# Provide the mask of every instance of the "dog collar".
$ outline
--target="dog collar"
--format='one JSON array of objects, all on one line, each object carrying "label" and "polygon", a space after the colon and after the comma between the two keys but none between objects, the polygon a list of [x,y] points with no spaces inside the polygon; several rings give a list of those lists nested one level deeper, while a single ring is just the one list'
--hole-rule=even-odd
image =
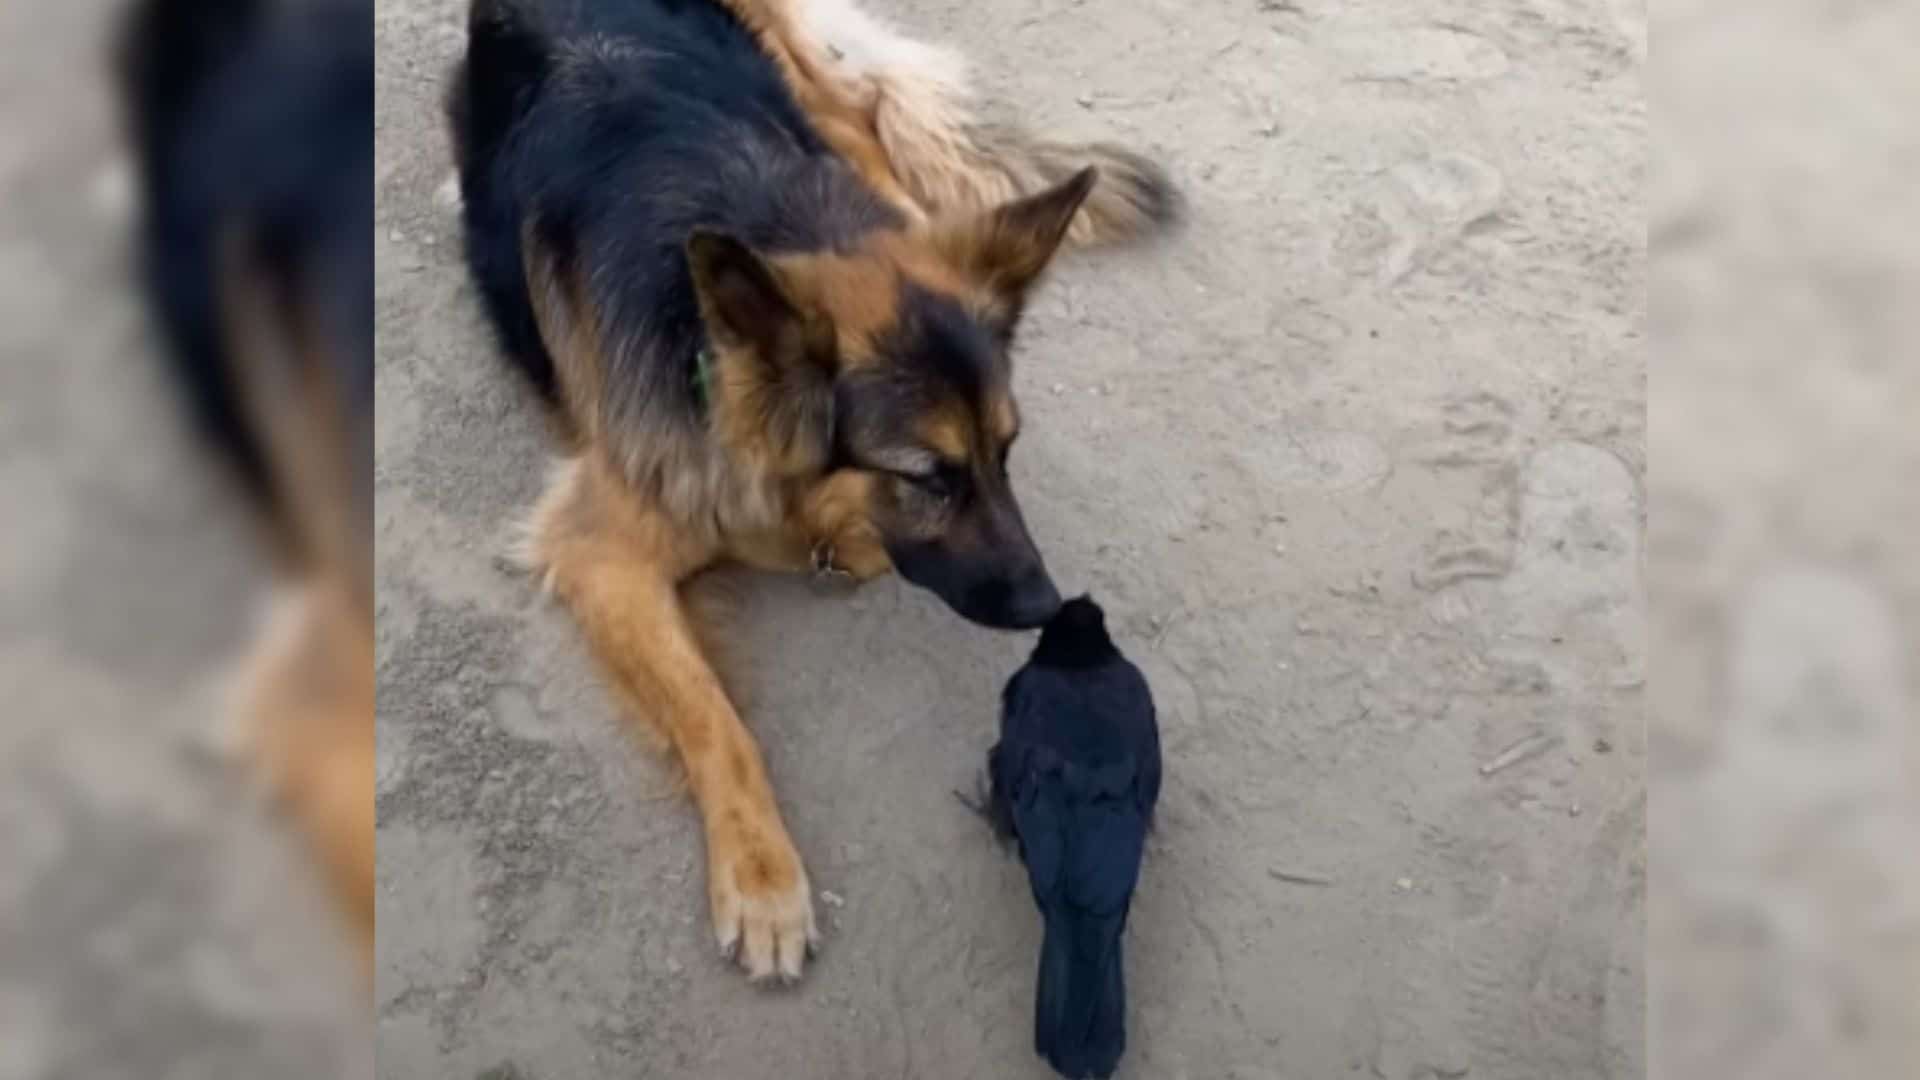
[{"label": "dog collar", "polygon": [[713,361],[710,345],[702,344],[696,352],[694,368],[691,378],[691,383],[697,405],[704,411],[708,408],[711,398],[712,367]]},{"label": "dog collar", "polygon": [[813,546],[809,555],[813,579],[821,583],[852,579],[852,574],[835,562],[835,547],[829,540],[819,540]]}]

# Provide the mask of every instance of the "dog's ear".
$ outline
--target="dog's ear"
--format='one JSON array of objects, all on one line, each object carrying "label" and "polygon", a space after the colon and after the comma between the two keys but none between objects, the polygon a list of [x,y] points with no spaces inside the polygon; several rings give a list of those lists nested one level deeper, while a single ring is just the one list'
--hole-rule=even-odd
[{"label": "dog's ear", "polygon": [[698,229],[687,240],[686,252],[700,307],[713,347],[700,378],[719,437],[737,452],[754,457],[779,475],[802,476],[822,471],[830,457],[833,433],[832,325],[823,314],[802,310],[780,268],[731,235]]},{"label": "dog's ear", "polygon": [[1090,165],[1053,188],[1007,203],[985,213],[934,225],[936,245],[949,262],[991,290],[1016,316],[1030,287],[1054,257],[1079,209],[1097,181],[1098,171]]},{"label": "dog's ear", "polygon": [[703,320],[720,349],[752,349],[767,363],[781,365],[797,361],[803,346],[803,317],[772,266],[743,242],[729,235],[708,230],[695,230],[686,242],[686,253]]}]

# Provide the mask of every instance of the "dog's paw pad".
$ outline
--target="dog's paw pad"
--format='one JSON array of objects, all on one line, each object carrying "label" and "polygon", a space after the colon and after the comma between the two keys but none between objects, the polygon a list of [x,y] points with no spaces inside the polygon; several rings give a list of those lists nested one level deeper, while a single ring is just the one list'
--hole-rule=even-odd
[{"label": "dog's paw pad", "polygon": [[817,950],[820,939],[804,870],[792,848],[765,844],[737,847],[722,844],[718,847],[710,869],[716,940],[723,956],[738,964],[755,983],[792,982],[799,980],[807,957]]}]

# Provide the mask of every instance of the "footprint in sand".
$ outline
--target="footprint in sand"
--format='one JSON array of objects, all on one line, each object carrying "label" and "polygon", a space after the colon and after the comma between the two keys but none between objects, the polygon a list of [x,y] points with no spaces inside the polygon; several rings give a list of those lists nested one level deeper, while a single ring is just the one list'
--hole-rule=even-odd
[{"label": "footprint in sand", "polygon": [[1494,78],[1506,72],[1510,65],[1508,54],[1496,43],[1466,28],[1436,25],[1345,35],[1334,39],[1329,48],[1355,81],[1464,82]]},{"label": "footprint in sand", "polygon": [[1332,263],[1353,277],[1371,277],[1380,287],[1395,284],[1426,264],[1433,255],[1457,243],[1470,228],[1499,214],[1505,195],[1504,176],[1496,167],[1468,153],[1450,152],[1405,162],[1374,178],[1362,194],[1333,240]]},{"label": "footprint in sand", "polygon": [[1359,490],[1378,485],[1391,471],[1392,463],[1387,451],[1374,439],[1356,432],[1332,430],[1310,430],[1289,433],[1262,452],[1252,455],[1256,473],[1278,488],[1334,492]]},{"label": "footprint in sand", "polygon": [[1519,517],[1514,571],[1500,584],[1509,609],[1508,639],[1525,642],[1529,657],[1555,672],[1556,682],[1600,683],[1587,689],[1625,688],[1640,685],[1645,671],[1644,608],[1639,581],[1641,543],[1638,486],[1624,463],[1610,452],[1585,444],[1561,441],[1541,449],[1528,460],[1520,479]]}]

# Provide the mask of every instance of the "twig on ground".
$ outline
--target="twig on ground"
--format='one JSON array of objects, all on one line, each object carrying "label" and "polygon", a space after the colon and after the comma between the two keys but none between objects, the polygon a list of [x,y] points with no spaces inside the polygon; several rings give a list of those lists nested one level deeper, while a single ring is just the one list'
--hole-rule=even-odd
[{"label": "twig on ground", "polygon": [[1269,868],[1268,875],[1274,879],[1295,884],[1322,887],[1330,886],[1336,883],[1333,878],[1318,874],[1274,868]]},{"label": "twig on ground", "polygon": [[1560,742],[1559,736],[1541,732],[1534,732],[1514,743],[1495,758],[1479,767],[1481,776],[1491,776],[1503,770],[1544,753]]}]

